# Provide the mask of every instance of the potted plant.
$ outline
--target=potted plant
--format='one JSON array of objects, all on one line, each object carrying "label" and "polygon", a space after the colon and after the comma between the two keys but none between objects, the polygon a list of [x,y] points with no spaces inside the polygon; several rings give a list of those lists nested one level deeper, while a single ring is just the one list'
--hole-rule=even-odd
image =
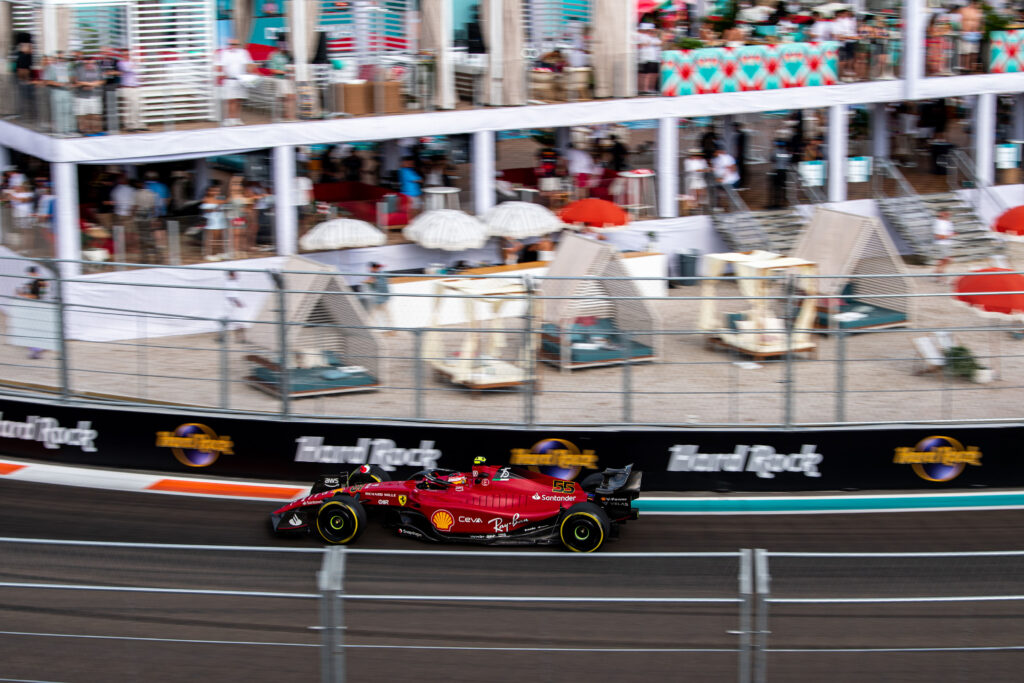
[{"label": "potted plant", "polygon": [[946,372],[951,376],[974,381],[980,383],[990,382],[992,378],[992,369],[981,365],[969,349],[961,344],[944,350]]}]

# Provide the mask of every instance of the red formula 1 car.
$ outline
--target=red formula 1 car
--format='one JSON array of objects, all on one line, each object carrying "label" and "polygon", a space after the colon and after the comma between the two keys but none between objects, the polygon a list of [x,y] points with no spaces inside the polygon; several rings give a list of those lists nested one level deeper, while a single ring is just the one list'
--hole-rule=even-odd
[{"label": "red formula 1 car", "polygon": [[576,552],[596,552],[623,522],[638,518],[631,502],[639,496],[641,473],[632,471],[632,465],[589,476],[580,484],[520,468],[477,464],[470,473],[438,469],[424,470],[403,481],[390,481],[386,472],[375,466],[365,465],[350,473],[318,478],[309,495],[285,505],[270,515],[274,532],[316,533],[325,543],[348,544],[357,540],[366,527],[368,510],[384,512],[385,524],[401,535],[436,542],[456,542],[495,545],[538,545],[559,543]]}]

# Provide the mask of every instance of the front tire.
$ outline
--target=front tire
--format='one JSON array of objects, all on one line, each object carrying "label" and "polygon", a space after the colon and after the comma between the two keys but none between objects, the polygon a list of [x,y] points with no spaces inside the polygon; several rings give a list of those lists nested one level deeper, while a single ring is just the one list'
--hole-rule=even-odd
[{"label": "front tire", "polygon": [[566,512],[559,525],[559,536],[564,547],[574,552],[590,553],[598,550],[610,535],[611,529],[611,522],[604,510],[595,504],[587,502],[581,502],[570,507]]},{"label": "front tire", "polygon": [[350,486],[362,484],[382,482],[391,480],[389,474],[382,468],[376,465],[365,465],[355,471],[350,473],[348,479],[348,485]]},{"label": "front tire", "polygon": [[356,499],[349,496],[336,496],[320,506],[316,514],[315,527],[318,535],[325,543],[342,545],[351,543],[357,540],[365,528],[366,524],[366,514],[364,508]]}]

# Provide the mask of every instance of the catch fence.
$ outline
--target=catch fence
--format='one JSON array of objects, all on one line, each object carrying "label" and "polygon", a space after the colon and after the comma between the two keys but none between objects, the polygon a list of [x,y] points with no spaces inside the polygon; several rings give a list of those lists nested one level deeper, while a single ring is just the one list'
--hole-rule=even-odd
[{"label": "catch fence", "polygon": [[0,540],[7,561],[0,570],[0,588],[8,618],[0,640],[10,675],[62,680],[75,671],[74,658],[54,656],[63,647],[106,664],[104,671],[78,676],[74,680],[105,680],[131,669],[187,660],[207,674],[242,670],[256,661],[249,680],[279,680],[283,676],[338,682],[372,677],[397,678],[416,670],[424,680],[558,680],[569,671],[588,680],[620,680],[623,674],[668,680],[683,671],[700,680],[858,680],[895,675],[910,680],[974,680],[981,676],[1007,679],[1021,650],[1024,551],[908,553],[806,553],[743,549],[733,552],[680,552],[568,554],[555,552],[406,550],[91,542],[7,537]]},{"label": "catch fence", "polygon": [[[0,305],[5,323],[0,355],[2,392],[11,397],[42,397],[72,404],[178,407],[212,413],[301,418],[542,427],[627,426],[806,427],[836,425],[938,423],[1008,423],[1020,421],[1024,368],[1019,321],[988,319],[957,305],[947,277],[938,284],[930,274],[850,276],[853,291],[824,299],[805,292],[819,277],[720,278],[715,292],[687,285],[712,282],[712,278],[459,276],[393,276],[389,297],[382,307],[373,292],[348,290],[348,285],[367,287],[365,274],[339,274],[335,271],[240,271],[231,282],[222,267],[140,268],[61,279],[46,270],[48,262],[13,259],[0,262]],[[25,268],[34,262],[49,285],[41,301],[19,294],[30,281]],[[878,288],[889,277],[913,283],[912,291],[896,295]],[[891,327],[859,328],[849,322],[880,314]],[[828,318],[824,306],[847,313]],[[799,316],[810,305],[812,317]]]}]

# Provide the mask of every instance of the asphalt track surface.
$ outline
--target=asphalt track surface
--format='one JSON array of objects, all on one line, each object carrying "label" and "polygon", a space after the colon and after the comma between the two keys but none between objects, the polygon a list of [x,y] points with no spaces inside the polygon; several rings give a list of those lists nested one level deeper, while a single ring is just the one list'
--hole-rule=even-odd
[{"label": "asphalt track surface", "polygon": [[[313,541],[272,539],[264,523],[273,503],[179,497],[0,481],[1,535],[15,538],[227,546],[265,546],[279,551],[197,550],[0,543],[0,582],[22,586],[0,585],[0,681],[319,681],[320,601],[313,597],[322,555]],[[349,555],[345,588],[349,594],[584,597],[629,597],[628,602],[530,602],[346,601],[345,613],[348,681],[736,681],[738,610],[736,603],[644,602],[648,598],[736,598],[738,558],[573,556],[551,549],[522,549],[515,557],[453,554]],[[770,604],[768,675],[772,681],[1020,681],[1023,660],[1024,630],[1024,601],[871,604]],[[609,552],[735,552],[741,548],[765,548],[773,552],[942,552],[1022,550],[1023,510],[842,515],[648,516],[628,525]],[[773,598],[1024,595],[1024,557],[955,557],[770,558]],[[422,551],[438,547],[396,537],[372,523],[357,547]],[[155,587],[165,592],[97,591],[28,587],[23,584]],[[165,590],[254,591],[264,595],[199,595]],[[945,651],[941,648],[983,646],[999,650]],[[878,652],[879,648],[922,648],[914,652]],[[490,649],[408,649],[429,647]]]}]

